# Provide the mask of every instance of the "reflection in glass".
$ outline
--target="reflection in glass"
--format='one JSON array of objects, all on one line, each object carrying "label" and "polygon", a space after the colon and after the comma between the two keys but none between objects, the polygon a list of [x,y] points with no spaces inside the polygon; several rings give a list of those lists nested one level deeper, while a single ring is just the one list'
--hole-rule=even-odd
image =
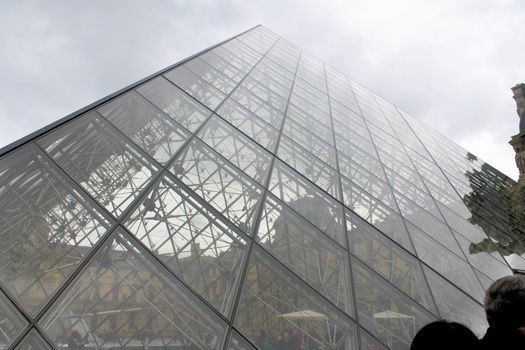
[{"label": "reflection in glass", "polygon": [[413,251],[412,245],[408,234],[402,219],[400,215],[366,192],[350,182],[347,178],[341,177],[344,201],[347,207],[351,209],[360,216],[409,251]]},{"label": "reflection in glass", "polygon": [[316,290],[329,299],[347,313],[352,314],[351,295],[347,255],[345,250],[332,241],[328,240],[326,236],[292,210],[269,194],[264,204],[259,230],[257,238],[261,245],[302,278]]},{"label": "reflection in glass", "polygon": [[101,249],[74,282],[46,314],[40,323],[56,346],[60,349],[68,349],[68,344],[75,339],[87,348],[103,349],[108,348],[119,349],[159,347],[180,347],[184,345],[203,350],[219,349],[225,333],[225,324],[179,283],[171,278],[124,234],[120,232],[115,234]]},{"label": "reflection in glass", "polygon": [[330,305],[279,265],[257,247],[254,247],[244,283],[235,321],[235,326],[241,333],[255,344],[257,338],[263,331],[270,335],[270,342],[283,347],[293,348],[299,344],[304,350],[323,349],[343,349],[348,350],[357,349],[355,324],[348,317]]},{"label": "reflection in glass", "polygon": [[421,327],[437,318],[424,309],[407,297],[403,295],[369,269],[355,259],[352,259],[352,265],[354,281],[356,288],[357,309],[359,316],[360,324],[389,347],[393,349],[401,348],[402,349],[409,348],[410,342]]},{"label": "reflection in glass", "polygon": [[467,262],[444,247],[417,228],[409,223],[407,223],[412,238],[419,258],[434,269],[468,293],[478,301],[482,301],[484,296],[484,290],[474,273],[471,266]]},{"label": "reflection in glass", "polygon": [[1,159],[0,168],[0,224],[0,280],[11,292],[28,313],[35,315],[76,268],[84,256],[88,254],[91,248],[109,228],[109,221],[92,201],[88,200],[73,186],[47,157],[35,147],[31,145],[22,148]]},{"label": "reflection in glass", "polygon": [[190,194],[183,190],[168,178],[164,177],[161,181],[157,183],[140,204],[137,209],[125,223],[129,230],[179,277],[227,317],[233,301],[234,289],[241,270],[241,265],[246,249],[246,241],[235,233],[217,218],[193,199]]},{"label": "reflection in glass", "polygon": [[120,215],[138,195],[158,169],[143,157],[101,117],[96,112],[91,112],[72,121],[40,139],[38,142],[53,159],[78,183],[109,211],[116,216]]},{"label": "reflection in glass", "polygon": [[420,263],[417,259],[389,239],[371,225],[365,222],[356,215],[347,210],[346,215],[347,230],[349,239],[349,246],[351,253],[357,257],[368,266],[413,299],[429,310],[436,313],[435,307],[433,302],[422,271]]},{"label": "reflection in glass", "polygon": [[436,302],[442,319],[450,320],[462,323],[469,327],[479,337],[483,336],[488,327],[484,310],[482,306],[450,283],[434,271],[424,266],[424,271]]},{"label": "reflection in glass", "polygon": [[299,174],[279,160],[276,159],[270,181],[269,190],[275,195],[309,221],[342,245],[344,245],[342,207],[328,195],[323,192],[310,183]]}]

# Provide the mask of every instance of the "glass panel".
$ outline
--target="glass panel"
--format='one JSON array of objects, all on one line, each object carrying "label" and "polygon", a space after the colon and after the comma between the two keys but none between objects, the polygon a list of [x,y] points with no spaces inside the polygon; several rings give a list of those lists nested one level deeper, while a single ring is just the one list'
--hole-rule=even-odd
[{"label": "glass panel", "polygon": [[[52,350],[53,348],[47,343],[37,331],[33,327],[30,331],[18,345],[15,349],[18,350]],[[75,349],[74,345],[77,345],[72,341],[70,345],[68,343],[68,349]]]},{"label": "glass panel", "polygon": [[456,237],[462,249],[466,256],[469,263],[474,267],[478,269],[493,280],[496,280],[504,276],[511,275],[512,271],[505,263],[496,259],[491,255],[487,253],[470,241],[464,238],[460,235],[456,233]]},{"label": "glass panel", "polygon": [[406,221],[412,223],[428,235],[447,248],[456,254],[461,256],[462,254],[457,242],[448,225],[432,215],[422,208],[400,195],[397,195],[403,215]]},{"label": "glass panel", "polygon": [[333,146],[334,144],[334,140],[332,131],[331,124],[325,125],[320,121],[306,113],[294,105],[290,104],[287,111],[286,115],[304,128],[308,130],[321,139],[326,142]]},{"label": "glass panel", "polygon": [[179,126],[157,108],[134,91],[133,91],[111,101],[97,110],[147,153],[161,163],[166,164],[189,137],[190,134]]},{"label": "glass panel", "polygon": [[219,109],[217,113],[222,117],[268,150],[273,152],[277,142],[279,131],[268,124],[231,98],[228,98],[225,102]]},{"label": "glass panel", "polygon": [[165,77],[172,82],[209,108],[213,110],[226,98],[226,95],[215,87],[199,77],[199,76],[183,66],[180,66],[164,74]]},{"label": "glass panel", "polygon": [[363,329],[361,327],[359,331],[360,333],[361,345],[361,349],[364,350],[387,350],[387,348],[371,335]]},{"label": "glass panel", "polygon": [[359,316],[360,324],[373,334],[391,349],[408,349],[411,341],[419,329],[436,318],[407,297],[403,295],[396,290],[384,280],[377,276],[370,270],[356,260],[352,258],[352,265],[354,280],[356,287],[357,308]]},{"label": "glass panel", "polygon": [[[226,350],[255,350],[255,348],[247,341],[243,338],[236,332],[232,330],[230,341]],[[256,339],[255,341],[259,349],[268,349],[268,350],[272,349],[269,338],[269,335],[265,334],[266,333],[261,333]],[[264,347],[265,340],[267,345],[268,346]]]},{"label": "glass panel", "polygon": [[271,177],[269,188],[271,192],[313,224],[341,244],[345,246],[345,241],[343,231],[342,206],[322,191],[317,189],[298,173],[280,161],[276,159]]},{"label": "glass panel", "polygon": [[383,203],[387,205],[391,210],[398,211],[391,188],[388,184],[359,166],[354,166],[351,170],[351,178],[348,178],[347,181],[343,181],[346,185],[343,191],[348,190],[349,194],[349,197],[353,195],[359,195],[362,191],[366,192],[366,196],[370,196],[381,201]]},{"label": "glass panel", "polygon": [[163,77],[158,77],[143,85],[137,88],[137,91],[157,106],[169,116],[186,128],[192,132],[196,130],[211,113],[210,111],[189,96]]},{"label": "glass panel", "polygon": [[219,349],[227,326],[178,282],[173,279],[159,266],[120,231],[106,243],[83,271],[39,323],[59,349],[67,349],[68,340],[77,332],[87,348],[110,348],[114,349],[145,348],[176,348],[185,345],[198,349]]},{"label": "glass panel", "polygon": [[30,145],[22,148],[1,159],[0,172],[0,249],[0,279],[29,314],[35,315],[76,268],[84,256],[88,254],[90,249],[109,228],[110,222],[95,203],[86,199],[36,147]]},{"label": "glass panel", "polygon": [[244,73],[247,73],[255,63],[249,63],[243,56],[239,55],[234,52],[236,48],[232,43],[233,41],[221,45],[217,47],[210,51],[214,54],[220,57],[227,62]]},{"label": "glass panel", "polygon": [[300,145],[305,149],[326,163],[335,168],[336,167],[335,156],[335,149],[327,143],[322,140],[292,120],[288,118],[285,122],[283,129],[283,134],[284,134]]},{"label": "glass panel", "polygon": [[347,210],[346,215],[347,230],[349,239],[350,252],[375,271],[419,303],[432,312],[437,313],[421,268],[420,262],[413,256],[390,240],[372,226],[361,219],[356,215]]},{"label": "glass panel", "polygon": [[[252,72],[251,70],[250,76],[247,80],[252,78],[262,85],[266,87],[273,92],[277,94],[281,97],[285,99],[285,106],[286,104],[286,100],[290,93],[291,82],[285,81],[283,86],[282,77],[280,80],[278,75],[272,72],[264,72],[258,67],[262,67],[260,62]],[[279,100],[280,98],[276,96],[275,99]]]},{"label": "glass panel", "polygon": [[347,254],[345,250],[327,237],[293,211],[269,194],[263,206],[262,216],[257,239],[265,249],[270,252],[316,290],[329,299],[347,313],[352,314],[351,295]]},{"label": "glass panel", "polygon": [[240,70],[234,65],[222,58],[218,55],[212,50],[204,53],[199,56],[199,58],[236,82],[240,82],[245,74],[244,72]]},{"label": "glass panel", "polygon": [[217,154],[202,142],[194,139],[174,163],[170,170],[174,174],[208,203],[217,209],[231,221],[240,227],[245,233],[249,234],[255,219],[255,210],[257,202],[262,194],[262,190],[255,182],[228,163],[220,159]]},{"label": "glass panel", "polygon": [[262,330],[271,336],[270,343],[274,342],[279,349],[290,349],[294,348],[315,349],[318,345],[319,349],[357,349],[355,325],[348,317],[327,303],[299,280],[281,267],[259,248],[255,246],[248,268],[235,321],[235,327],[249,339],[256,339]]},{"label": "glass panel", "polygon": [[412,244],[401,216],[357,186],[353,185],[345,178],[341,177],[345,205],[399,244],[409,251],[413,252]]},{"label": "glass panel", "polygon": [[168,178],[164,177],[146,196],[137,209],[125,223],[126,227],[179,277],[227,317],[233,301],[234,289],[241,270],[241,265],[246,249],[246,241],[236,234],[209,211],[204,208],[192,198],[190,194],[183,190]]},{"label": "glass panel", "polygon": [[241,59],[244,63],[245,70],[248,71],[251,67],[255,65],[262,55],[246,45],[240,38],[236,38],[221,45],[221,48],[224,48],[235,55],[233,56]]},{"label": "glass panel", "polygon": [[387,181],[381,163],[373,156],[372,156],[365,151],[358,147],[354,147],[350,152],[348,149],[342,151],[337,151],[339,164],[340,174],[351,180],[355,173],[365,171],[384,181]]},{"label": "glass panel", "polygon": [[93,197],[115,216],[119,216],[139,194],[158,169],[141,156],[136,150],[94,111],[72,121],[40,139],[38,142],[55,161]]},{"label": "glass panel", "polygon": [[26,320],[21,314],[2,292],[0,292],[0,349],[6,349],[10,344],[22,331],[28,324]]},{"label": "glass panel", "polygon": [[337,171],[325,163],[285,136],[282,136],[280,142],[278,150],[278,155],[284,162],[292,167],[334,197],[340,199],[340,189]]},{"label": "glass panel", "polygon": [[264,102],[259,98],[246,89],[240,86],[232,93],[231,98],[232,98],[251,112],[275,128],[280,129],[284,115],[282,112],[276,109],[270,105]]},{"label": "glass panel", "polygon": [[482,337],[485,333],[488,326],[485,314],[483,307],[432,270],[424,266],[424,271],[426,275],[442,319],[463,323],[473,331],[478,337]]},{"label": "glass panel", "polygon": [[477,300],[482,301],[484,296],[484,290],[475,275],[470,265],[465,261],[435,241],[411,224],[407,223],[411,235],[419,258],[448,279],[463,289]]},{"label": "glass panel", "polygon": [[224,157],[259,183],[264,185],[269,168],[272,156],[264,149],[248,138],[217,116],[214,116],[208,120],[199,134],[199,138]]},{"label": "glass panel", "polygon": [[225,94],[229,94],[235,87],[236,83],[223,74],[222,72],[218,71],[199,58],[197,57],[183,64],[183,66],[190,70],[201,78],[209,83],[221,91]]}]

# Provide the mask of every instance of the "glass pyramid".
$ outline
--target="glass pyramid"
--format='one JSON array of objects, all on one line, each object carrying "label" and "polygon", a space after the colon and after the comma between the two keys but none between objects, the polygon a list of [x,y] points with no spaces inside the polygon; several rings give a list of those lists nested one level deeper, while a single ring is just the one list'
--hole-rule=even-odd
[{"label": "glass pyramid", "polygon": [[0,151],[0,348],[33,349],[304,349],[407,349],[419,327],[440,318],[464,322],[481,336],[487,327],[482,306],[483,291],[493,280],[525,267],[525,248],[519,236],[525,232],[508,210],[514,181],[340,72],[260,25],[191,57],[87,107]]}]

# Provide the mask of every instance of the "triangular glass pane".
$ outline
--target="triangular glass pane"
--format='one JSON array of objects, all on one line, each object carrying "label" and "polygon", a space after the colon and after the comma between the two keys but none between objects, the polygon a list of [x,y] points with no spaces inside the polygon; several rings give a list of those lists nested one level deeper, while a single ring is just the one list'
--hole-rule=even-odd
[{"label": "triangular glass pane", "polygon": [[208,109],[186,94],[173,84],[163,77],[158,77],[137,88],[138,92],[158,107],[165,113],[187,129],[192,132],[196,130],[211,113]]},{"label": "triangular glass pane", "polygon": [[225,94],[229,94],[235,87],[235,82],[229,79],[226,75],[219,71],[215,69],[199,58],[195,58],[185,63],[184,62],[184,66],[196,74],[202,79],[206,81]]},{"label": "triangular glass pane", "polygon": [[189,194],[168,178],[164,176],[153,188],[125,222],[126,227],[179,277],[217,309],[228,317],[232,305],[236,283],[242,269],[241,265],[247,249],[247,242],[196,201]]},{"label": "triangular glass pane", "polygon": [[212,51],[207,51],[199,56],[199,58],[217,70],[221,72],[236,82],[239,82],[243,77],[245,73],[237,68],[232,64],[219,56]]},{"label": "triangular glass pane", "polygon": [[327,125],[309,115],[291,103],[288,108],[286,113],[287,117],[293,119],[297,123],[306,129],[310,130],[315,135],[333,146],[334,144],[334,138],[332,130],[330,123],[329,125],[330,120],[327,121]]},{"label": "triangular glass pane", "polygon": [[279,131],[252,113],[247,109],[233,99],[228,98],[220,107],[217,113],[231,124],[257,142],[268,150],[273,152],[277,142]]},{"label": "triangular glass pane", "polygon": [[347,179],[343,177],[341,179],[345,204],[349,208],[380,230],[409,251],[413,251],[411,242],[402,218],[399,214],[357,186],[353,184]]},{"label": "triangular glass pane", "polygon": [[473,243],[456,233],[456,237],[466,256],[469,263],[493,280],[496,280],[502,277],[512,274],[512,271],[507,264],[496,259],[491,255],[485,252]]},{"label": "triangular glass pane", "polygon": [[164,73],[164,76],[173,83],[213,111],[226,97],[226,95],[215,87],[199,77],[199,76],[184,66],[180,66],[168,72]]},{"label": "triangular glass pane", "polygon": [[[16,346],[15,350],[51,350],[53,349],[42,337],[33,327],[28,333],[20,343]],[[74,349],[72,341],[71,343],[68,343],[68,349]]]},{"label": "triangular glass pane", "polygon": [[340,189],[337,171],[316,157],[289,138],[283,135],[280,140],[278,151],[278,156],[285,162],[334,197],[340,199]]},{"label": "triangular glass pane", "polygon": [[431,238],[413,225],[407,223],[408,227],[416,249],[418,257],[427,264],[468,293],[477,300],[482,301],[484,294],[484,290],[474,273],[471,266],[464,260],[447,249],[436,241]]},{"label": "triangular glass pane", "polygon": [[0,165],[0,250],[0,280],[10,291],[28,313],[35,315],[76,268],[84,256],[88,254],[94,244],[103,236],[110,226],[110,220],[96,204],[77,189],[45,155],[32,145],[24,147],[2,159]]},{"label": "triangular glass pane", "polygon": [[283,112],[266,103],[248,90],[241,86],[240,86],[231,94],[231,98],[240,104],[248,110],[275,128],[280,130],[284,116]]},{"label": "triangular glass pane", "polygon": [[336,305],[351,315],[353,314],[351,289],[349,277],[349,263],[346,251],[341,247],[292,210],[269,194],[263,206],[260,226],[257,235],[257,239],[263,247],[292,270],[316,290],[332,301]]},{"label": "triangular glass pane", "polygon": [[78,332],[81,338],[85,340],[85,348],[107,348],[120,349],[158,347],[179,347],[184,344],[199,349],[219,349],[225,335],[226,325],[208,308],[191,293],[157,264],[124,233],[119,231],[112,236],[39,322],[51,340],[60,348],[73,332]]},{"label": "triangular glass pane", "polygon": [[357,335],[354,323],[345,315],[329,304],[317,295],[313,291],[284,269],[258,247],[254,247],[243,286],[235,321],[235,327],[245,336],[249,339],[254,339],[259,336],[261,330],[273,335],[277,340],[278,346],[291,348],[299,343],[303,346],[313,348],[315,343],[321,348],[350,350],[357,349]]},{"label": "triangular glass pane", "polygon": [[[263,66],[263,64],[261,61],[250,73],[248,80],[253,80],[262,85],[266,87],[270,90],[272,94],[275,94],[283,98],[285,103],[290,93],[291,82],[287,82],[287,81],[283,84],[282,80],[275,74],[271,72],[268,74],[258,68]],[[276,97],[274,99],[278,98],[280,101],[280,98]]]},{"label": "triangular glass pane", "polygon": [[282,133],[287,136],[302,147],[308,152],[312,154],[334,168],[336,167],[335,150],[331,145],[325,142],[315,135],[310,133],[310,132],[289,118],[285,122]]},{"label": "triangular glass pane", "polygon": [[309,221],[331,237],[343,245],[345,245],[345,241],[343,231],[342,206],[334,200],[327,194],[317,188],[298,173],[281,161],[275,160],[274,167],[271,176],[269,188],[272,193],[299,213]]},{"label": "triangular glass pane", "polygon": [[426,275],[433,295],[437,304],[441,318],[451,321],[459,322],[464,324],[472,330],[479,337],[483,336],[488,327],[484,310],[482,306],[457,288],[434,271],[424,266],[424,271]]},{"label": "triangular glass pane", "polygon": [[139,194],[158,169],[145,158],[139,154],[129,142],[121,136],[101,116],[93,111],[68,123],[42,138],[38,142],[57,163],[93,197],[115,216],[119,216]]},{"label": "triangular glass pane", "polygon": [[136,92],[132,91],[100,107],[98,111],[133,141],[143,150],[162,164],[166,164],[189,137],[190,134],[150,102],[146,100]]},{"label": "triangular glass pane", "polygon": [[347,210],[346,215],[347,230],[348,234],[350,252],[387,280],[423,306],[437,315],[434,303],[432,299],[419,261],[411,254],[390,240],[371,225],[365,222],[356,215]]},{"label": "triangular glass pane", "polygon": [[194,139],[180,155],[169,170],[207,202],[214,207],[231,221],[240,227],[245,233],[249,234],[255,219],[255,211],[256,205],[262,194],[262,190],[253,180],[224,160],[210,148],[201,141]]},{"label": "triangular glass pane", "polygon": [[409,298],[397,291],[387,282],[378,276],[371,270],[367,268],[356,259],[352,259],[352,266],[356,295],[358,312],[360,325],[364,327],[390,348],[395,349],[399,348],[402,349],[408,348],[411,341],[420,328],[430,322],[436,319],[436,317],[422,308]]},{"label": "triangular glass pane", "polygon": [[369,333],[363,329],[361,327],[359,330],[360,334],[361,344],[361,349],[364,350],[387,350],[388,348],[381,343]]},{"label": "triangular glass pane", "polygon": [[264,185],[272,156],[271,154],[233,127],[217,116],[213,116],[206,123],[197,136],[217,152],[227,159],[238,168],[243,171],[259,183]]},{"label": "triangular glass pane", "polygon": [[3,292],[0,292],[0,349],[6,349],[11,343],[22,331],[29,323],[27,321],[18,310],[5,295]]},{"label": "triangular glass pane", "polygon": [[250,76],[248,76],[239,86],[249,91],[263,101],[274,108],[284,113],[285,109],[286,109],[287,101],[284,97],[280,95]]}]

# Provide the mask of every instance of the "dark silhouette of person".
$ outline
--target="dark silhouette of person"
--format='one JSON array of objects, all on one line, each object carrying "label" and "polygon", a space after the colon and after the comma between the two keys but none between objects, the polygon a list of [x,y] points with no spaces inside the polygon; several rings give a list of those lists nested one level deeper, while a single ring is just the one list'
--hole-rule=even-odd
[{"label": "dark silhouette of person", "polygon": [[440,320],[428,324],[419,330],[412,342],[410,350],[474,350],[478,344],[478,339],[474,333],[467,327],[459,323],[453,322],[449,322],[445,320]]},{"label": "dark silhouette of person", "polygon": [[503,349],[507,350],[520,349],[525,349],[525,276],[517,274],[503,277],[492,283],[486,291],[484,302],[484,306],[489,327],[485,335],[480,342],[480,349],[484,350],[493,349]]}]

